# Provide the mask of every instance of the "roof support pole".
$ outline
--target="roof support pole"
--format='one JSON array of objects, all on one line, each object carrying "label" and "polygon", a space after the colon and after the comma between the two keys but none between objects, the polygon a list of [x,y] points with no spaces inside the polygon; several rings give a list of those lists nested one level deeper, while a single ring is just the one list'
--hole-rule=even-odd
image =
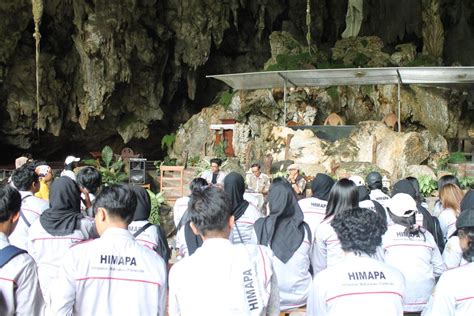
[{"label": "roof support pole", "polygon": [[284,82],[284,100],[283,98],[284,104],[284,119],[283,126],[286,126],[287,124],[287,101],[287,80],[285,77]]},{"label": "roof support pole", "polygon": [[397,69],[397,77],[398,81],[397,88],[397,113],[398,131],[400,134],[401,130],[401,79],[399,71]]}]

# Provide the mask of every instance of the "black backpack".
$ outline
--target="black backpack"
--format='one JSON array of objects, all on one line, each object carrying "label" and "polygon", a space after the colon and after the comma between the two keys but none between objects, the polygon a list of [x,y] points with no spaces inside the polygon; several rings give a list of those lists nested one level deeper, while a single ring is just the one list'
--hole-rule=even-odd
[{"label": "black backpack", "polygon": [[[164,231],[159,225],[155,225],[156,228],[158,233],[159,238],[158,239],[157,251],[162,257],[165,260],[166,264],[169,260],[171,256],[171,251],[168,244],[165,232]],[[149,227],[154,225],[151,223],[147,223],[133,235],[135,238],[138,236]]]}]

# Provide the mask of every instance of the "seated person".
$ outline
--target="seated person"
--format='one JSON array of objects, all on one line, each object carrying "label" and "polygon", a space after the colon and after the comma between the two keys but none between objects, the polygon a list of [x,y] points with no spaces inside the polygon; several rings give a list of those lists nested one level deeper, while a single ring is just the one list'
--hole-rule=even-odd
[{"label": "seated person", "polygon": [[297,164],[292,164],[287,167],[288,175],[287,180],[289,181],[298,199],[299,200],[306,197],[305,193],[306,185],[306,181],[304,177],[300,175],[300,166]]},{"label": "seated person", "polygon": [[200,177],[204,178],[210,185],[214,185],[222,187],[223,185],[224,179],[226,175],[225,172],[224,172],[220,170],[220,166],[222,165],[222,160],[218,158],[214,158],[210,160],[210,163],[211,169],[203,172]]},{"label": "seated person", "polygon": [[254,245],[232,244],[228,238],[234,224],[231,214],[232,207],[224,191],[214,187],[207,187],[193,192],[189,204],[189,215],[192,231],[203,239],[203,244],[194,254],[179,261],[171,268],[169,278],[169,315],[191,316],[198,315],[266,315],[275,316],[279,315],[279,296],[277,282],[272,262],[272,253],[267,247]]},{"label": "seated person", "polygon": [[256,163],[252,164],[251,169],[252,174],[248,174],[246,175],[246,179],[247,187],[253,191],[258,193],[267,194],[269,189],[270,183],[270,179],[267,175],[262,173],[260,164]]},{"label": "seated person", "polygon": [[386,223],[380,216],[369,210],[357,208],[347,209],[335,215],[330,224],[336,233],[342,249],[345,253],[345,257],[339,264],[329,267],[315,276],[307,304],[307,315],[311,316],[338,315],[403,315],[403,301],[405,294],[405,281],[403,275],[396,269],[372,257],[376,254],[377,249],[381,244],[383,235],[387,229]]}]

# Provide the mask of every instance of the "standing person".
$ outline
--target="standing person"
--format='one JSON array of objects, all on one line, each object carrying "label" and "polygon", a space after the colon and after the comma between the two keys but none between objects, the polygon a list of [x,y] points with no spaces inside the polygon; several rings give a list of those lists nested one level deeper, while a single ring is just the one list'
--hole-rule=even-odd
[{"label": "standing person", "polygon": [[69,177],[73,180],[76,181],[76,174],[74,173],[74,169],[76,168],[78,163],[80,160],[81,159],[74,156],[67,156],[65,160],[64,166],[64,170],[62,171],[60,176],[65,176]]},{"label": "standing person", "polygon": [[232,215],[234,218],[234,225],[229,239],[234,243],[242,243],[246,244],[251,242],[254,224],[260,217],[262,217],[258,209],[243,198],[245,191],[245,182],[243,177],[239,173],[231,172],[224,178],[224,189],[231,203],[232,209]]},{"label": "standing person", "polygon": [[41,164],[36,164],[35,171],[39,177],[40,185],[39,191],[35,193],[35,196],[44,200],[49,201],[49,188],[52,181],[53,180],[52,171],[51,167],[47,165],[44,163],[39,163]]},{"label": "standing person", "polygon": [[403,315],[403,299],[405,295],[405,284],[403,275],[396,269],[383,262],[372,258],[377,248],[381,245],[382,237],[387,228],[386,224],[381,217],[369,210],[357,208],[346,210],[335,215],[331,223],[343,250],[345,255],[341,263],[328,268],[315,276],[311,292],[308,299],[307,316],[350,315],[384,315],[388,316]]},{"label": "standing person", "polygon": [[361,208],[365,208],[373,211],[380,215],[387,223],[389,225],[393,224],[390,220],[388,214],[387,216],[387,211],[384,206],[378,202],[374,200],[371,200],[370,197],[369,192],[365,186],[357,186],[359,201],[359,207]]},{"label": "standing person", "polygon": [[25,250],[28,248],[28,232],[29,228],[49,206],[48,202],[33,195],[39,190],[40,183],[38,175],[35,173],[33,165],[29,164],[24,164],[13,172],[12,177],[12,182],[19,191],[21,196],[21,201],[20,218],[14,231],[10,234],[9,239],[10,243],[15,246]]},{"label": "standing person", "polygon": [[94,217],[92,205],[95,199],[95,196],[102,183],[102,177],[100,173],[96,168],[90,167],[84,167],[78,172],[77,177],[77,182],[81,191],[81,210],[83,214],[92,217]]},{"label": "standing person", "polygon": [[17,190],[9,185],[2,185],[0,188],[0,315],[6,316],[21,315],[41,315],[43,310],[43,300],[38,280],[35,262],[24,250],[15,247],[9,244],[8,236],[13,232],[20,216],[21,197]]},{"label": "standing person", "polygon": [[435,280],[444,272],[445,268],[442,258],[436,243],[430,232],[415,224],[415,214],[417,210],[417,206],[415,200],[407,194],[399,193],[392,197],[387,206],[394,225],[389,226],[387,231],[383,237],[382,246],[384,250],[384,259],[386,263],[398,269],[404,275],[406,282],[406,295],[404,301],[404,312],[421,312],[425,306],[429,298],[435,284]]},{"label": "standing person", "polygon": [[139,244],[127,229],[133,217],[137,201],[136,196],[127,185],[111,185],[102,189],[94,204],[95,222],[100,238],[71,247],[65,254],[61,261],[57,282],[53,285],[52,305],[53,315],[165,315],[167,282],[166,281],[166,268],[163,259],[155,252]]},{"label": "standing person", "polygon": [[326,214],[326,210],[327,202],[329,198],[329,194],[335,182],[331,177],[327,175],[322,173],[318,173],[311,183],[312,197],[307,198],[299,200],[299,205],[304,215],[304,221],[309,224],[312,232],[312,236],[315,236],[316,229],[323,220]]},{"label": "standing person", "polygon": [[330,191],[328,203],[326,209],[326,215],[323,222],[318,227],[314,238],[315,240],[315,245],[313,246],[311,260],[313,271],[315,275],[330,266],[332,266],[340,262],[344,259],[344,253],[337,237],[336,233],[331,225],[331,222],[335,215],[344,211],[358,207],[358,193],[357,188],[353,181],[346,179],[339,179]]},{"label": "standing person", "polygon": [[304,177],[300,175],[300,166],[297,164],[292,164],[287,167],[288,175],[287,180],[289,181],[293,189],[296,194],[298,200],[299,200],[306,197],[305,192],[306,185],[306,181]]},{"label": "standing person", "polygon": [[283,178],[276,178],[271,185],[268,197],[268,202],[270,211],[268,216],[257,220],[254,225],[255,231],[254,239],[258,244],[270,247],[274,254],[274,262],[275,272],[277,276],[280,293],[280,308],[282,311],[305,305],[311,285],[312,279],[310,272],[310,251],[312,243],[311,229],[303,220],[303,215],[293,190],[287,180]]},{"label": "standing person", "polygon": [[449,183],[444,185],[440,192],[439,196],[443,207],[443,211],[439,214],[439,220],[444,239],[446,241],[453,234],[456,229],[455,224],[460,212],[460,204],[463,197],[463,192],[454,184]]},{"label": "standing person", "polygon": [[154,225],[148,221],[151,210],[151,203],[149,194],[142,186],[131,186],[130,189],[136,194],[137,202],[132,221],[128,226],[128,230],[132,233],[138,243],[143,245],[157,252],[164,260],[167,263],[170,257],[170,251],[166,237],[166,235],[160,225]]},{"label": "standing person", "polygon": [[279,301],[277,280],[273,268],[271,253],[267,247],[247,244],[231,244],[228,238],[233,226],[233,218],[231,214],[231,205],[224,191],[214,187],[206,188],[192,192],[188,210],[192,229],[194,233],[200,235],[204,241],[202,246],[192,255],[183,259],[175,264],[171,269],[169,279],[169,316],[208,315],[212,316],[229,315],[279,315]]},{"label": "standing person", "polygon": [[375,171],[369,173],[366,177],[366,182],[370,192],[369,191],[370,199],[374,200],[381,204],[381,205],[385,207],[386,202],[391,198],[387,195],[387,189],[383,187],[383,179],[380,173]]},{"label": "standing person", "polygon": [[50,290],[52,289],[51,285],[56,280],[60,261],[70,246],[93,237],[97,236],[93,219],[82,215],[80,209],[80,192],[77,183],[68,177],[59,177],[53,183],[51,187],[50,198],[50,207],[41,214],[38,220],[31,225],[28,236],[28,251],[35,260],[37,264],[40,284],[47,308],[49,308],[51,301]]},{"label": "standing person", "polygon": [[252,174],[247,174],[246,177],[246,181],[248,188],[258,193],[267,194],[270,186],[270,180],[269,176],[261,172],[261,168],[260,164],[256,163],[255,163],[251,165],[251,170]]},{"label": "standing person", "polygon": [[218,158],[214,158],[210,160],[210,170],[208,170],[204,171],[201,175],[201,177],[205,179],[209,184],[218,186],[222,187],[223,185],[224,179],[226,175],[225,172],[221,171],[220,168],[222,164],[222,160]]},{"label": "standing person", "polygon": [[438,282],[427,306],[421,315],[426,316],[440,316],[473,315],[474,311],[474,288],[472,285],[474,282],[474,210],[462,212],[457,219],[456,224],[459,241],[463,254],[463,258],[469,263],[456,269],[446,271],[440,278]]},{"label": "standing person", "polygon": [[[182,197],[177,200],[173,208],[174,214],[173,212],[175,226],[177,231],[176,236],[176,247],[178,251],[177,256],[177,260],[189,255],[189,248],[187,247],[192,247],[192,254],[196,249],[198,244],[197,238],[191,238],[191,235],[195,236],[192,232],[192,230],[188,223],[189,221],[187,213],[188,206],[190,198],[189,196],[185,196],[187,197]],[[189,185],[189,188],[191,193],[197,190],[200,190],[209,185],[206,180],[202,178],[194,178]],[[185,229],[190,240],[195,242],[188,246],[186,236]],[[199,247],[202,243],[202,240],[199,240]]]}]

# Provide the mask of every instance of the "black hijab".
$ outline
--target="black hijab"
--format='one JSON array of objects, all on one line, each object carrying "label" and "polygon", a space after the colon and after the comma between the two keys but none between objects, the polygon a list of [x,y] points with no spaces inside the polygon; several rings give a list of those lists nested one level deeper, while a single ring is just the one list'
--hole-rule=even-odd
[{"label": "black hijab", "polygon": [[40,222],[44,229],[50,234],[56,236],[63,236],[71,234],[80,227],[80,221],[83,217],[80,210],[80,191],[78,186],[74,180],[66,176],[62,176],[53,181],[51,186],[49,198],[50,208],[44,211],[40,216]]},{"label": "black hijab", "polygon": [[130,186],[132,192],[133,191],[134,192],[137,198],[137,205],[134,212],[133,221],[139,221],[148,220],[151,210],[151,203],[149,195],[147,191],[143,187],[139,186]]},{"label": "black hijab", "polygon": [[473,208],[474,206],[474,192],[473,190],[469,190],[464,196],[462,200],[461,199],[460,208],[461,212],[470,208]]},{"label": "black hijab", "polygon": [[392,198],[395,194],[400,193],[405,193],[411,196],[414,200],[418,202],[416,191],[412,184],[409,180],[404,179],[395,183],[393,187],[392,194]]},{"label": "black hijab", "polygon": [[249,204],[249,201],[244,200],[243,196],[245,192],[245,183],[244,179],[241,174],[234,172],[230,172],[224,179],[224,190],[228,197],[231,202],[232,208],[232,215],[234,216],[234,220],[237,221],[245,212]]},{"label": "black hijab", "polygon": [[328,201],[329,195],[330,192],[335,182],[331,177],[327,175],[322,173],[318,173],[311,183],[311,186],[312,196],[321,200]]},{"label": "black hijab", "polygon": [[280,260],[285,263],[292,257],[294,253],[300,246],[304,238],[305,231],[303,219],[303,215],[294,192],[291,186],[287,181],[282,179],[274,181],[271,186],[268,197],[270,213],[267,217],[258,219],[254,225],[259,244],[269,246]]},{"label": "black hijab", "polygon": [[359,202],[361,202],[365,200],[370,200],[369,192],[365,186],[357,186],[357,189],[359,198]]}]

